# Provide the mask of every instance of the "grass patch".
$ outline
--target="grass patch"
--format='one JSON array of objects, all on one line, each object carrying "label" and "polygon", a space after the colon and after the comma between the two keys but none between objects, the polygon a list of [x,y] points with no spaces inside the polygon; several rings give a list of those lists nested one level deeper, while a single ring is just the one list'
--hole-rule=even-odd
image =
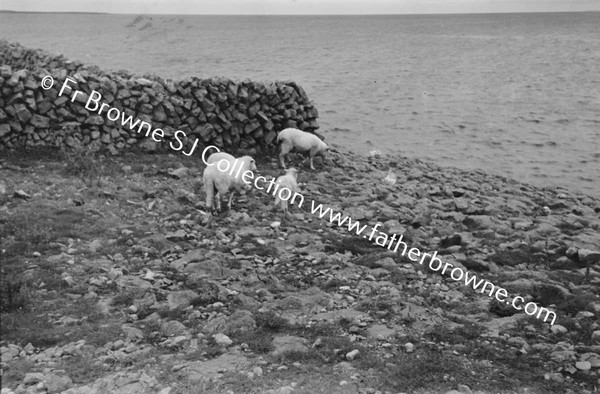
[{"label": "grass patch", "polygon": [[75,385],[84,385],[94,381],[113,371],[113,369],[100,362],[91,354],[86,354],[82,352],[78,354],[65,357],[61,357],[56,368],[68,371],[68,375],[72,380]]},{"label": "grass patch", "polygon": [[273,349],[272,345],[272,341],[274,337],[274,333],[270,331],[263,328],[260,328],[255,330],[238,333],[231,338],[235,340],[236,344],[240,344],[244,343],[248,345],[249,349],[258,354],[264,354],[268,353]]},{"label": "grass patch", "polygon": [[48,317],[44,314],[36,314],[40,312],[20,310],[10,313],[2,314],[0,321],[1,330],[3,339],[9,343],[15,343],[24,346],[31,342],[34,347],[45,348],[54,346],[60,343],[64,336],[64,332],[49,322]]},{"label": "grass patch", "polygon": [[[82,298],[75,301],[53,300],[45,304],[42,299],[35,298],[32,303],[35,307],[1,314],[0,327],[3,340],[23,346],[29,343],[38,348],[44,348],[62,345],[66,343],[82,339],[100,345],[115,339],[114,335],[117,331],[115,326],[104,326],[100,323],[106,324],[106,317],[100,313],[96,305],[96,300]],[[77,324],[67,326],[54,324],[50,316],[68,316],[81,321]]]},{"label": "grass patch", "polygon": [[425,337],[438,343],[462,344],[468,341],[472,341],[477,339],[485,332],[485,328],[473,323],[468,323],[451,330],[448,326],[444,324],[438,324],[430,331],[425,334]]},{"label": "grass patch", "polygon": [[86,148],[76,149],[63,152],[64,174],[70,176],[74,176],[79,178],[89,186],[97,185],[101,177],[112,177],[123,174],[122,165],[118,161],[110,158]]},{"label": "grass patch", "polygon": [[356,307],[356,309],[360,311],[367,312],[372,315],[379,315],[379,317],[387,317],[400,312],[401,308],[398,304],[398,302],[391,299],[387,296],[378,296],[374,299],[367,299],[360,301]]},{"label": "grass patch", "polygon": [[6,368],[3,368],[2,379],[2,387],[12,388],[14,389],[18,384],[22,382],[24,378],[27,373],[36,372],[35,363],[27,358],[20,358],[13,360],[8,364]]},{"label": "grass patch", "polygon": [[591,311],[590,304],[594,302],[598,302],[600,297],[593,293],[585,290],[581,290],[573,294],[569,294],[565,300],[557,304],[557,312],[559,311],[563,314],[571,316],[575,316],[578,312],[583,311]]}]

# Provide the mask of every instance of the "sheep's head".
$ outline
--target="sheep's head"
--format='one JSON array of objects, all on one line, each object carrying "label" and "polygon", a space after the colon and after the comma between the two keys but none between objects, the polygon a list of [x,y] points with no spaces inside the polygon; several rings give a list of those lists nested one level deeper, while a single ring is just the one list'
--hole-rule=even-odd
[{"label": "sheep's head", "polygon": [[323,156],[321,157],[325,158],[327,154],[328,153],[330,148],[329,147],[325,142],[321,141],[321,149],[319,150],[318,155]]},{"label": "sheep's head", "polygon": [[298,172],[299,171],[295,168],[290,168],[286,170],[286,175],[290,175],[296,180],[297,180]]},{"label": "sheep's head", "polygon": [[239,159],[244,162],[244,168],[245,168],[250,171],[256,171],[257,169],[257,167],[254,159],[250,156],[244,156]]}]

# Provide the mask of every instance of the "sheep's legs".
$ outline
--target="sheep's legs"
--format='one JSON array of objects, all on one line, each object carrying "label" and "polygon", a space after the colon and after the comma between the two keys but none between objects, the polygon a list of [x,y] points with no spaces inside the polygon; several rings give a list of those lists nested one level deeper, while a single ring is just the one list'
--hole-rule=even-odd
[{"label": "sheep's legs", "polygon": [[310,168],[313,170],[315,170],[313,163],[313,159],[314,155],[311,150],[311,152],[309,152],[309,157],[305,159],[302,163],[302,165],[305,165],[308,160],[310,163]]},{"label": "sheep's legs", "polygon": [[279,156],[280,158],[281,165],[283,169],[287,169],[286,168],[284,160],[284,156],[289,162],[289,154],[292,149],[292,147],[288,145],[288,144],[284,142],[281,146],[281,152]]},{"label": "sheep's legs", "polygon": [[230,194],[230,196],[228,204],[228,210],[231,210],[232,202],[234,193],[233,190]]},{"label": "sheep's legs", "polygon": [[208,180],[204,179],[205,186],[206,202],[205,206],[208,211],[212,214],[214,212],[215,208],[213,204],[216,196],[216,208],[217,212],[220,211],[220,195],[219,191],[215,189],[214,185]]},{"label": "sheep's legs", "polygon": [[221,210],[221,196],[220,192],[217,192],[216,195],[216,208],[217,212],[220,212]]}]

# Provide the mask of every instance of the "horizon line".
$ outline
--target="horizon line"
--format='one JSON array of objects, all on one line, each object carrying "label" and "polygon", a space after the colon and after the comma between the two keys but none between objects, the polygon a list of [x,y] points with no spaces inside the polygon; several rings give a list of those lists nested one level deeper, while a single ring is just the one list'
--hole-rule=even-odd
[{"label": "horizon line", "polygon": [[532,14],[583,13],[600,13],[600,10],[541,11],[509,11],[487,12],[447,12],[437,13],[433,12],[429,13],[412,12],[400,13],[350,13],[342,14],[320,13],[309,13],[287,14],[283,13],[263,14],[253,13],[235,14],[213,13],[159,13],[129,12],[110,12],[88,11],[28,11],[0,10],[0,13],[11,13],[20,14],[24,13],[45,14],[83,14],[106,15],[157,15],[180,16],[395,16],[412,15],[416,16],[421,15],[425,16],[430,15],[481,15],[504,14]]}]

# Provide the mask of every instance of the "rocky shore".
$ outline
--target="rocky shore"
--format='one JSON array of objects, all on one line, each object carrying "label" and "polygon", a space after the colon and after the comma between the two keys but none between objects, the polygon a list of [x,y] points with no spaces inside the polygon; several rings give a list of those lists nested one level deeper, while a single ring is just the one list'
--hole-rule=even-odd
[{"label": "rocky shore", "polygon": [[[400,157],[364,157],[334,152],[325,162],[315,161],[316,171],[300,168],[299,181],[301,194],[366,224],[383,223],[382,231],[402,233],[411,247],[437,252],[445,260],[556,312],[557,320],[554,326],[499,303],[481,293],[386,250],[293,205],[288,216],[272,210],[273,197],[254,189],[236,200],[232,211],[210,218],[204,211],[204,194],[199,183],[203,168],[202,160],[171,155],[123,155],[109,158],[82,153],[8,154],[0,158],[0,234],[2,254],[2,393],[239,393],[543,393],[548,392],[593,393],[600,382],[600,310],[598,257],[600,249],[600,200],[562,190],[542,189],[478,172],[467,172]],[[257,159],[259,175],[280,176],[276,157]]]}]

